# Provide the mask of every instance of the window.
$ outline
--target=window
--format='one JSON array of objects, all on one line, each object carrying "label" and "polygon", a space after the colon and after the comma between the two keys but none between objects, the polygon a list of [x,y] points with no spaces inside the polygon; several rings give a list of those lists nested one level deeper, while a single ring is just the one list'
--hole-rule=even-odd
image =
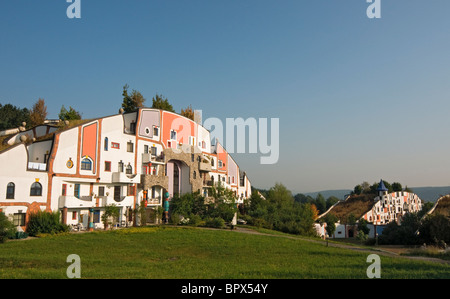
[{"label": "window", "polygon": [[121,195],[121,187],[119,186],[114,186],[114,200],[116,201],[120,201]]},{"label": "window", "polygon": [[94,210],[93,221],[95,223],[100,223],[100,210]]},{"label": "window", "polygon": [[191,162],[195,162],[195,155],[193,154],[191,154]]},{"label": "window", "polygon": [[135,194],[135,186],[131,185],[128,185],[127,190],[127,196],[134,196]]},{"label": "window", "polygon": [[157,156],[157,148],[154,146],[152,146],[151,149],[151,153],[153,156]]},{"label": "window", "polygon": [[24,213],[18,212],[20,213],[14,213],[13,218],[13,222],[15,226],[25,226],[25,222],[26,214]]},{"label": "window", "polygon": [[193,174],[193,179],[196,179],[197,175],[196,171],[194,171]]},{"label": "window", "polygon": [[108,151],[109,141],[108,137],[105,137],[104,140],[104,151]]},{"label": "window", "polygon": [[131,133],[135,133],[136,131],[136,125],[135,121],[132,121],[130,124],[130,129]]},{"label": "window", "polygon": [[129,163],[126,168],[126,174],[130,174],[131,176],[132,172],[132,167]]},{"label": "window", "polygon": [[61,191],[62,196],[66,196],[67,192],[67,184],[62,184],[62,193]]},{"label": "window", "polygon": [[111,170],[111,162],[109,161],[105,161],[105,170],[106,172],[110,172]]},{"label": "window", "polygon": [[105,196],[105,187],[103,186],[99,186],[98,189],[98,196]]},{"label": "window", "polygon": [[152,186],[151,197],[152,199],[156,198],[156,187],[154,186]]},{"label": "window", "polygon": [[32,184],[30,190],[30,196],[42,196],[42,185],[38,182],[36,182]]},{"label": "window", "polygon": [[175,130],[171,130],[170,133],[170,139],[173,140],[177,140],[177,132]]},{"label": "window", "polygon": [[92,170],[92,161],[88,158],[84,158],[81,162],[81,170]]},{"label": "window", "polygon": [[155,126],[153,128],[153,133],[154,137],[159,137],[159,128]]},{"label": "window", "polygon": [[77,213],[78,212],[74,211],[72,213],[72,220],[76,220],[77,218]]},{"label": "window", "polygon": [[129,152],[133,153],[134,151],[134,145],[131,141],[127,143],[127,152]]},{"label": "window", "polygon": [[149,146],[148,145],[144,145],[144,153],[147,154],[149,153]]},{"label": "window", "polygon": [[124,164],[121,160],[118,164],[118,172],[123,172],[124,170]]},{"label": "window", "polygon": [[74,187],[74,195],[76,198],[80,198],[80,184],[75,184]]},{"label": "window", "polygon": [[120,149],[120,144],[118,143],[112,142],[111,145],[112,148],[115,149]]},{"label": "window", "polygon": [[14,199],[15,195],[15,184],[11,182],[7,184],[6,200],[7,199]]},{"label": "window", "polygon": [[206,143],[207,142],[203,141],[202,141],[201,145],[202,143],[201,147],[204,149],[206,149]]},{"label": "window", "polygon": [[223,163],[222,160],[219,160],[218,165],[219,168],[222,168],[223,167]]}]

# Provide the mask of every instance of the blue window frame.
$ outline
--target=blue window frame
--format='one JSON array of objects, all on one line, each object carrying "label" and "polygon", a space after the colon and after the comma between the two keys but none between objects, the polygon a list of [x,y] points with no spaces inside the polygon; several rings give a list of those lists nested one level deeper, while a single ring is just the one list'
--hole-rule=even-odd
[{"label": "blue window frame", "polygon": [[81,170],[92,170],[92,161],[88,158],[84,158],[81,162]]}]

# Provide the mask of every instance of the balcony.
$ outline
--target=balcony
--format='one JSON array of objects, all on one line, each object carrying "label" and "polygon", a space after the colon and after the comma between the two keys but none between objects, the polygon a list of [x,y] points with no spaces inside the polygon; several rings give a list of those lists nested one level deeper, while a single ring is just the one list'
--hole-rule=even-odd
[{"label": "balcony", "polygon": [[137,183],[137,184],[141,183],[141,178],[139,175],[135,174],[126,174],[123,172],[115,172],[113,173],[112,174],[112,183],[120,183],[133,184]]},{"label": "balcony", "polygon": [[65,207],[69,208],[88,207],[94,207],[96,202],[95,201],[93,196],[82,196],[78,198],[74,196],[60,196],[59,199],[59,208],[63,208]]},{"label": "balcony", "polygon": [[211,163],[207,162],[205,162],[201,161],[200,163],[199,161],[199,169],[200,171],[209,172],[212,170]]},{"label": "balcony", "polygon": [[162,154],[158,156],[153,155],[149,153],[143,153],[142,156],[142,162],[143,164],[152,163],[161,164],[165,164],[165,159],[163,154]]},{"label": "balcony", "polygon": [[45,163],[41,163],[29,162],[28,165],[28,170],[39,171],[46,171],[47,169],[47,164]]}]

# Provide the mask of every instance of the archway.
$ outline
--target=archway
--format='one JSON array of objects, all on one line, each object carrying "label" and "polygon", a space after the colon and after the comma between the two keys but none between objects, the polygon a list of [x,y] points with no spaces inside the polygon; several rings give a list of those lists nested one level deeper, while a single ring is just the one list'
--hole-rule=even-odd
[{"label": "archway", "polygon": [[185,162],[178,160],[173,159],[168,161],[166,167],[167,167],[168,187],[168,191],[171,198],[176,194],[181,195],[192,191],[192,186],[190,182],[190,168]]}]

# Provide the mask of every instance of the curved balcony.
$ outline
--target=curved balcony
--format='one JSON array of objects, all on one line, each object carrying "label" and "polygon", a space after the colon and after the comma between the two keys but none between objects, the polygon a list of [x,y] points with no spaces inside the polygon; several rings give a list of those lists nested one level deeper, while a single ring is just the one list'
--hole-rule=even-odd
[{"label": "curved balcony", "polygon": [[140,176],[136,174],[126,174],[122,172],[115,172],[113,173],[112,174],[112,183],[120,183],[133,184],[137,183],[137,184],[141,183],[141,176]]}]

